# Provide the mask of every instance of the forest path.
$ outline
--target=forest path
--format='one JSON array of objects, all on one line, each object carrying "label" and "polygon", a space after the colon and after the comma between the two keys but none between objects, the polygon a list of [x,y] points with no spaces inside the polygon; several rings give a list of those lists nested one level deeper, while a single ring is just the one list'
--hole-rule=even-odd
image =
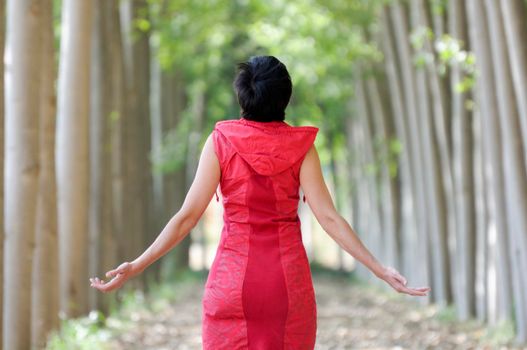
[{"label": "forest path", "polygon": [[[318,323],[316,350],[369,349],[517,349],[511,346],[496,346],[484,345],[485,328],[475,321],[467,322],[454,322],[448,312],[439,312],[436,306],[419,305],[415,298],[389,291],[382,291],[377,287],[354,283],[340,277],[314,274],[314,282],[317,301]],[[182,286],[176,299],[168,303],[160,301],[149,310],[131,313],[130,318],[133,326],[109,342],[112,349],[175,349],[186,350],[201,349],[201,299],[203,291],[203,281],[193,281]]]}]

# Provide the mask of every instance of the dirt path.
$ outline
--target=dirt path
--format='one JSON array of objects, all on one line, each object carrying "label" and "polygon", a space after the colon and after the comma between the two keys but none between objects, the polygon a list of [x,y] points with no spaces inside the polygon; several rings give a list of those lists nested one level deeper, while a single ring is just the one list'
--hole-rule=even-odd
[{"label": "dirt path", "polygon": [[[441,322],[436,308],[432,306],[421,306],[397,293],[384,293],[375,288],[358,285],[333,277],[315,275],[314,281],[317,298],[318,324],[316,350],[360,349],[519,349],[518,347],[481,345],[485,330],[475,322],[461,323],[451,323]],[[111,341],[111,349],[154,349],[158,350],[171,349],[201,349],[201,300],[203,289],[202,281],[185,284],[175,301],[158,303],[147,310],[130,313],[133,326]]]}]

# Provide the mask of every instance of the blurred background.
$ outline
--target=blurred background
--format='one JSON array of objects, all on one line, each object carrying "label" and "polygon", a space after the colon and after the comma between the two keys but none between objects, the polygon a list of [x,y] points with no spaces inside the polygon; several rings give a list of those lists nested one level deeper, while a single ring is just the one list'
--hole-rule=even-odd
[{"label": "blurred background", "polygon": [[321,129],[315,142],[335,205],[380,262],[398,269],[412,286],[431,286],[430,296],[415,298],[399,295],[341,249],[319,226],[306,203],[299,201],[303,239],[315,278],[319,316],[318,349],[385,348],[475,348],[487,343],[509,348],[527,346],[527,59],[527,0],[203,0],[0,0],[0,79],[0,199],[2,343],[4,349],[200,349],[200,293],[217,247],[223,222],[221,201],[212,200],[200,223],[177,247],[116,293],[104,294],[90,288],[89,276],[103,277],[106,271],[143,253],[179,209],[192,182],[202,147],[217,120],[240,118],[232,83],[236,64],[256,55],[274,55],[287,65],[295,88],[285,121],[292,125],[314,125]]}]

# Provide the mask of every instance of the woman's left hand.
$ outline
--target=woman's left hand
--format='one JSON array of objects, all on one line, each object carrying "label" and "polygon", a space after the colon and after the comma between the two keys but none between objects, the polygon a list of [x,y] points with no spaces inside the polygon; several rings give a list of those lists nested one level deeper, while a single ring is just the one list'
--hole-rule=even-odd
[{"label": "woman's left hand", "polygon": [[112,279],[106,282],[96,277],[90,278],[91,286],[103,292],[109,292],[115,290],[119,288],[129,279],[137,274],[135,270],[132,262],[123,262],[120,266],[113,270],[108,271],[105,276],[109,278],[113,277]]}]

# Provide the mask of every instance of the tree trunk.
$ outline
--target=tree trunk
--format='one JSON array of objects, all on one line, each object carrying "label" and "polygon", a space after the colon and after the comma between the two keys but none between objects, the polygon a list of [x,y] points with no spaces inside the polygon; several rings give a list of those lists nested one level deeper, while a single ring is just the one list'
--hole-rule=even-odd
[{"label": "tree trunk", "polygon": [[[111,213],[112,205],[111,142],[111,95],[112,81],[106,78],[112,75],[110,54],[111,26],[111,16],[114,0],[97,0],[95,4],[92,44],[91,97],[90,122],[90,183],[90,238],[90,276],[104,276],[105,272],[114,267],[116,246]],[[94,289],[90,289],[90,307],[101,311],[106,314],[109,310],[109,302],[112,295],[105,295]]]},{"label": "tree trunk", "polygon": [[[414,283],[427,285],[432,282],[432,288],[435,292],[435,299],[440,305],[447,301],[447,277],[443,262],[438,258],[442,256],[440,246],[433,250],[431,257],[427,253],[427,234],[428,228],[427,215],[427,203],[424,196],[423,157],[419,139],[420,135],[412,131],[412,126],[417,124],[417,102],[415,98],[416,94],[415,77],[412,65],[412,59],[408,35],[409,28],[404,6],[396,2],[392,8],[392,16],[398,56],[400,64],[404,88],[403,92],[405,107],[405,125],[408,142],[404,150],[409,153],[410,164],[413,181],[413,200],[417,232],[413,239],[413,261],[420,261],[416,279]],[[430,277],[430,269],[434,270]],[[434,258],[433,262],[428,259]]]},{"label": "tree trunk", "polygon": [[[4,100],[4,60],[0,58],[0,345],[3,344],[3,309],[4,279],[4,240],[5,236],[4,225],[4,150]],[[0,57],[4,58],[5,36],[5,0],[0,0]]]},{"label": "tree trunk", "polygon": [[[469,97],[466,92],[456,92],[455,86],[463,80],[461,68],[455,63],[451,70],[452,111],[451,109],[452,123],[452,156],[454,175],[454,189],[456,204],[457,226],[456,237],[456,274],[458,279],[456,285],[458,318],[464,320],[476,315],[475,292],[476,278],[475,280],[476,238],[475,195],[474,188],[474,161],[473,156],[474,152],[472,124],[472,113],[467,110],[466,104]],[[464,43],[468,43],[468,37],[466,24],[465,5],[458,1],[450,1],[449,6],[449,30],[451,35]]]},{"label": "tree trunk", "polygon": [[4,338],[3,349],[29,349],[31,341],[31,307],[32,273],[39,178],[39,119],[41,68],[42,0],[9,0],[7,8],[7,55],[13,59],[8,60],[6,81],[9,88],[6,93],[5,142],[5,253],[4,266],[9,266],[4,275]]},{"label": "tree trunk", "polygon": [[[527,174],[524,150],[522,143],[519,116],[514,90],[501,12],[498,1],[493,0],[485,0],[490,36],[491,52],[494,63],[494,75],[498,100],[498,107],[503,146],[504,169],[506,178],[505,187],[507,196],[506,200],[507,216],[511,236],[513,263],[523,272],[527,271]],[[527,341],[527,276],[523,273],[517,273],[513,281],[519,291],[515,301],[516,309],[515,318],[516,316],[517,339],[523,342]]]},{"label": "tree trunk", "polygon": [[[354,208],[354,219],[353,227],[360,237],[364,244],[372,250],[375,250],[372,246],[374,243],[373,237],[369,234],[364,234],[370,230],[370,226],[368,218],[369,213],[371,213],[370,204],[369,187],[366,179],[364,159],[364,143],[359,119],[359,115],[366,114],[365,105],[360,95],[356,93],[356,97],[350,105],[349,110],[350,115],[346,124],[349,145],[349,149],[353,151],[353,165],[352,170],[355,187],[355,193],[353,206]],[[358,264],[356,268],[357,274],[361,279],[371,281],[373,280],[371,272],[362,264]],[[377,253],[372,251],[374,255]]]},{"label": "tree trunk", "polygon": [[409,253],[412,249],[408,238],[413,236],[415,228],[412,210],[412,186],[413,180],[410,168],[409,154],[406,150],[408,142],[408,138],[404,123],[404,116],[405,112],[402,91],[402,74],[399,68],[398,58],[396,54],[394,46],[393,26],[388,9],[385,5],[381,13],[383,26],[383,32],[381,44],[385,55],[385,60],[388,82],[388,88],[391,98],[390,98],[392,113],[394,120],[395,130],[399,141],[402,145],[403,149],[399,156],[398,163],[398,173],[400,173],[400,200],[399,204],[401,213],[400,224],[397,229],[400,233],[400,249],[399,253],[401,257],[398,268],[409,278],[413,278],[415,273]]},{"label": "tree trunk", "polygon": [[88,235],[89,153],[89,80],[92,15],[92,3],[73,0],[63,0],[62,35],[60,58],[57,133],[57,166],[60,257],[60,274],[61,310],[69,317],[76,317],[88,311]]},{"label": "tree trunk", "polygon": [[387,100],[381,96],[380,85],[384,83],[384,75],[377,71],[377,76],[371,76],[367,78],[366,83],[369,100],[370,107],[371,105],[373,122],[375,126],[376,133],[375,137],[380,142],[380,156],[377,160],[380,167],[381,175],[380,187],[383,222],[382,232],[385,234],[385,240],[383,241],[384,257],[387,264],[395,267],[400,265],[400,258],[399,254],[400,246],[400,240],[399,223],[400,212],[397,199],[398,199],[397,178],[392,172],[391,167],[390,143],[393,136],[393,128],[390,122],[390,117],[388,111]]},{"label": "tree trunk", "polygon": [[[484,181],[486,192],[487,204],[479,204],[480,207],[487,206],[489,227],[496,227],[488,232],[489,240],[494,238],[496,249],[496,257],[497,271],[495,285],[492,287],[497,289],[498,299],[502,303],[501,307],[509,312],[508,305],[512,303],[511,298],[511,268],[516,269],[509,261],[509,239],[510,234],[506,219],[505,181],[503,172],[502,145],[499,123],[497,116],[498,112],[496,96],[492,87],[495,85],[489,35],[482,3],[478,0],[467,1],[467,15],[470,41],[477,58],[477,67],[480,72],[480,76],[475,85],[475,92],[477,107],[481,120],[480,124],[483,152]],[[482,274],[488,273],[485,269]]]},{"label": "tree trunk", "polygon": [[42,37],[41,41],[43,46],[41,70],[40,119],[39,123],[40,129],[40,172],[37,205],[37,214],[35,248],[33,269],[32,308],[32,348],[44,349],[49,331],[59,329],[59,280],[57,222],[57,207],[55,171],[55,140],[56,118],[56,93],[55,86],[56,76],[52,0],[42,0]]},{"label": "tree trunk", "polygon": [[[351,187],[352,200],[351,207],[352,215],[351,225],[361,238],[366,246],[369,246],[368,235],[362,235],[361,233],[367,230],[365,221],[363,218],[363,212],[365,209],[362,200],[367,194],[363,194],[365,186],[362,186],[362,178],[360,162],[360,145],[356,136],[358,132],[356,125],[356,114],[351,107],[355,105],[357,101],[353,99],[348,106],[350,116],[346,118],[345,125],[346,144],[350,154],[350,164],[354,164],[349,168]],[[371,274],[363,264],[357,264],[356,269],[358,276],[365,280],[371,279]]]},{"label": "tree trunk", "polygon": [[525,19],[527,16],[527,4],[521,0],[509,0],[505,1],[500,1],[507,42],[507,46],[513,81],[515,89],[517,106],[520,118],[520,122],[522,130],[523,147],[525,155],[527,155],[527,61],[527,27],[527,23]]},{"label": "tree trunk", "polygon": [[109,97],[111,116],[110,115],[111,183],[112,190],[107,193],[111,193],[112,201],[112,208],[111,212],[113,233],[113,237],[105,236],[109,241],[114,240],[116,248],[108,256],[109,260],[104,265],[114,266],[127,259],[126,248],[128,235],[125,229],[125,221],[127,217],[127,201],[126,190],[128,182],[125,165],[125,126],[128,121],[128,116],[125,109],[126,104],[124,59],[120,17],[118,1],[111,1],[110,5],[107,28],[108,44],[110,73],[109,78],[111,86],[109,93]]},{"label": "tree trunk", "polygon": [[[157,59],[151,59],[151,102],[150,106],[151,124],[151,147],[153,156],[155,157],[161,152],[163,131],[162,128],[163,124],[161,102],[162,104],[162,74],[160,65]],[[154,225],[151,230],[150,240],[153,240],[157,234],[162,231],[165,217],[164,212],[165,193],[163,179],[163,174],[158,170],[152,170],[153,183],[152,198],[152,220],[154,220]],[[160,282],[161,278],[161,265],[159,260],[151,266],[153,278],[155,282]],[[156,46],[153,50],[159,49]]]},{"label": "tree trunk", "polygon": [[[121,10],[124,39],[125,60],[128,115],[130,116],[130,121],[126,126],[128,130],[126,143],[128,151],[126,155],[127,170],[130,180],[128,189],[129,195],[129,203],[133,218],[127,222],[128,227],[127,231],[133,238],[132,244],[128,259],[132,259],[141,254],[146,245],[150,245],[152,241],[150,233],[152,228],[151,209],[152,183],[150,164],[148,157],[150,150],[150,119],[149,108],[150,86],[150,59],[149,34],[139,30],[134,22],[141,17],[141,13],[148,3],[144,0],[127,0],[122,2]],[[141,278],[134,281],[140,283],[142,288],[146,290],[146,273],[141,275]]]},{"label": "tree trunk", "polygon": [[[163,121],[163,133],[165,137],[169,136],[173,137],[176,132],[177,128],[181,126],[184,121],[182,116],[186,105],[186,95],[185,84],[181,72],[174,70],[173,72],[167,71],[162,72],[161,110]],[[187,169],[188,163],[185,159],[179,167],[175,170],[164,174],[165,212],[165,223],[177,212],[185,197],[187,182]],[[188,268],[189,264],[188,260],[191,236],[189,233],[172,251],[168,253],[163,262],[161,273],[166,277],[172,276],[179,270]],[[189,154],[186,146],[181,152],[185,154]],[[189,142],[185,142],[185,147],[188,143]]]}]

